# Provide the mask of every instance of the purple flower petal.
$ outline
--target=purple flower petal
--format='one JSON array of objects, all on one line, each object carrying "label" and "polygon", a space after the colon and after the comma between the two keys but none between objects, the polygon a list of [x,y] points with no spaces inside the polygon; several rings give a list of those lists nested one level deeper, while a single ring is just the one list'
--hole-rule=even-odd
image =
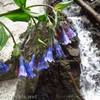
[{"label": "purple flower petal", "polygon": [[20,55],[19,62],[19,71],[18,76],[21,77],[22,76],[27,77],[27,72],[26,71],[24,58],[21,56]]},{"label": "purple flower petal", "polygon": [[32,69],[33,70],[35,66],[34,67],[35,63],[35,55],[33,54],[31,59],[29,63],[29,65]]},{"label": "purple flower petal", "polygon": [[46,50],[45,54],[44,55],[44,59],[47,63],[47,60],[49,62],[53,62],[54,61],[53,56],[52,47],[50,45]]},{"label": "purple flower petal", "polygon": [[47,63],[44,61],[44,57],[40,57],[38,64],[38,68],[37,69],[38,71],[48,69]]},{"label": "purple flower petal", "polygon": [[66,33],[67,35],[70,39],[76,36],[76,33],[70,28],[68,28],[68,31]]},{"label": "purple flower petal", "polygon": [[0,63],[0,73],[3,73],[8,72],[9,68],[5,63],[1,62]]},{"label": "purple flower petal", "polygon": [[61,57],[65,57],[65,55],[59,43],[58,42],[57,40],[54,44],[54,47],[56,52],[56,56],[57,58]]},{"label": "purple flower petal", "polygon": [[65,46],[66,45],[70,43],[72,42],[70,41],[68,36],[66,35],[64,31],[61,33],[61,38]]},{"label": "purple flower petal", "polygon": [[25,66],[27,74],[29,78],[33,78],[37,76],[35,75],[37,74],[33,73],[33,69],[31,65],[30,67],[28,63],[26,63]]}]

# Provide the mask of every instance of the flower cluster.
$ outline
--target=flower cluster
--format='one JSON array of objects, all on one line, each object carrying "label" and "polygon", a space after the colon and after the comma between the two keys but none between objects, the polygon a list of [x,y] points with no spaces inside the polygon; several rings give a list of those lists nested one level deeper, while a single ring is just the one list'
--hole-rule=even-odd
[{"label": "flower cluster", "polygon": [[[52,44],[49,45],[46,49],[43,55],[38,58],[37,62],[36,63],[35,54],[33,54],[31,60],[28,62],[26,62],[23,56],[20,56],[19,59],[19,64],[18,73],[18,77],[22,77],[35,78],[37,76],[35,72],[38,71],[36,72],[48,69],[49,65],[48,63],[50,63],[54,62],[54,55],[55,53],[55,58],[58,59],[66,57],[66,56],[63,51],[60,44],[69,45],[67,44],[71,43],[71,39],[76,36],[75,32],[70,28],[68,28],[66,32],[64,29],[60,32],[59,32],[56,34],[58,35],[53,38],[54,39]],[[5,63],[1,62],[0,63],[0,73],[2,72],[6,72],[10,69],[9,68]]]},{"label": "flower cluster", "polygon": [[34,56],[33,54],[31,61],[28,63],[26,63],[23,56],[20,56],[19,59],[19,71],[18,75],[19,77],[23,77],[24,75],[24,77],[33,78],[37,76],[35,75],[37,74],[33,73],[34,63]]},{"label": "flower cluster", "polygon": [[33,54],[31,59],[27,64],[25,61],[24,57],[22,56],[19,57],[19,71],[18,76],[21,77],[35,78],[36,76],[36,75],[33,71],[35,70],[40,71],[48,68],[47,64],[44,59],[44,57],[40,57],[38,61],[38,65],[35,61],[35,55]]},{"label": "flower cluster", "polygon": [[62,44],[66,45],[70,43],[71,43],[71,39],[76,36],[76,35],[72,29],[70,28],[69,27],[68,31],[66,31],[62,30],[62,32],[58,34],[56,35],[58,35],[57,38],[55,37],[52,45],[51,43],[46,49],[43,55],[38,58],[37,62],[37,64],[35,60],[35,56],[33,53],[31,60],[30,59],[29,63],[25,63],[24,58],[21,56],[19,59],[19,76],[18,74],[19,78],[21,76],[32,78],[36,77],[36,75],[37,74],[33,73],[35,69],[36,70],[39,71],[48,69],[49,65],[48,63],[50,63],[54,62],[54,59],[53,54],[55,54],[55,56],[57,59],[66,57],[66,56],[63,51],[60,45],[61,42]]}]

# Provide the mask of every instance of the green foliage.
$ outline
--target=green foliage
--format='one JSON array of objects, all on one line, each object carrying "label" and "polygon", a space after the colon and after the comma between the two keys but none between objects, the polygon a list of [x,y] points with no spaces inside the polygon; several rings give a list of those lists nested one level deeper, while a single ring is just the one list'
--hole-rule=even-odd
[{"label": "green foliage", "polygon": [[57,3],[54,7],[55,11],[57,11],[57,12],[62,10],[67,7],[71,4],[72,4],[73,1],[72,0],[68,0],[63,2]]},{"label": "green foliage", "polygon": [[57,19],[57,13],[54,9],[53,13],[54,11],[55,16],[54,20],[55,24],[56,26],[57,24],[58,17]]},{"label": "green foliage", "polygon": [[8,39],[8,36],[3,26],[3,25],[0,24],[0,50],[2,50],[2,49],[5,45]]},{"label": "green foliage", "polygon": [[35,18],[40,22],[46,21],[47,19],[47,15],[45,14],[41,14],[43,15],[38,15],[33,17]]},{"label": "green foliage", "polygon": [[0,16],[5,16],[6,17],[12,20],[13,21],[27,21],[25,22],[29,21],[30,17],[30,16],[21,9],[19,9],[17,10],[11,11],[3,14],[1,15]]},{"label": "green foliage", "polygon": [[26,0],[14,0],[17,5],[21,8],[25,8],[26,4]]},{"label": "green foliage", "polygon": [[39,42],[45,46],[47,46],[47,44],[39,38],[38,37],[38,42]]},{"label": "green foliage", "polygon": [[13,53],[12,51],[12,56],[17,57],[20,55],[20,48],[18,44],[15,44],[13,48],[14,48]]},{"label": "green foliage", "polygon": [[[12,20],[13,21],[22,21],[29,22],[30,18],[34,18],[32,19],[33,21],[35,17],[36,20],[37,18],[38,22],[38,23],[45,24],[45,26],[51,30],[53,30],[54,31],[56,27],[56,26],[58,23],[58,17],[59,11],[61,11],[65,8],[69,6],[73,1],[71,0],[67,0],[63,2],[61,2],[57,4],[53,7],[51,7],[53,14],[52,16],[47,14],[47,12],[44,12],[46,13],[39,15],[41,14],[32,13],[31,15],[31,10],[29,9],[33,6],[27,7],[26,6],[26,1],[28,0],[14,0],[15,3],[17,3],[15,4],[19,6],[19,9],[18,9],[11,11],[8,12],[3,14],[0,14],[0,17],[4,16]],[[3,25],[0,24],[0,50],[4,47],[8,39],[8,35],[7,35],[5,30],[3,26]],[[46,39],[41,38],[41,35],[39,34],[38,33],[35,37],[34,41],[36,41],[34,42],[38,41],[36,45],[37,48],[35,49],[39,48],[40,44],[41,45],[45,47],[47,46],[47,44],[44,40]],[[19,56],[20,54],[20,50],[19,45],[15,44],[17,43],[15,41],[14,50],[12,53],[13,56]],[[47,35],[49,36],[48,39],[47,40],[50,39],[52,34],[51,33],[53,32],[49,31],[51,32]],[[50,7],[48,4],[46,7]],[[14,37],[13,35],[12,33],[12,37]],[[48,35],[51,34],[50,36]],[[39,6],[38,4],[37,6]],[[40,6],[42,6],[41,4]],[[43,6],[45,6],[44,4]],[[35,7],[34,5],[33,7]]]}]

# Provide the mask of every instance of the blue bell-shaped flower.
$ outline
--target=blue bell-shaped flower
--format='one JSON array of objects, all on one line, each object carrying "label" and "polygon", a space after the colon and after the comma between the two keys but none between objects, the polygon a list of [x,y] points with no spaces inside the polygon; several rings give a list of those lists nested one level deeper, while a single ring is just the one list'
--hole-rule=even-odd
[{"label": "blue bell-shaped flower", "polygon": [[57,59],[58,58],[65,57],[65,55],[60,45],[56,39],[54,39],[54,47],[56,54]]},{"label": "blue bell-shaped flower", "polygon": [[32,69],[32,71],[35,67],[35,55],[33,54],[31,59],[29,63],[29,65]]},{"label": "blue bell-shaped flower", "polygon": [[20,77],[25,76],[23,77],[27,77],[27,74],[25,66],[25,62],[23,56],[20,56],[19,61],[19,71],[18,76]]},{"label": "blue bell-shaped flower", "polygon": [[43,55],[41,58],[40,56],[40,60],[39,58],[37,69],[38,71],[48,69],[48,66],[44,59]]},{"label": "blue bell-shaped flower", "polygon": [[26,63],[25,66],[27,74],[27,75],[29,78],[33,78],[37,76],[35,75],[37,74],[33,73],[33,69],[32,66],[29,65],[29,63]]},{"label": "blue bell-shaped flower", "polygon": [[68,28],[66,33],[67,35],[70,39],[76,36],[76,33],[70,28]]},{"label": "blue bell-shaped flower", "polygon": [[46,50],[45,54],[44,55],[44,59],[46,62],[50,62],[50,63],[54,61],[53,57],[52,46],[50,45]]},{"label": "blue bell-shaped flower", "polygon": [[0,62],[0,73],[4,73],[9,71],[9,69],[8,65],[4,64],[6,63]]},{"label": "blue bell-shaped flower", "polygon": [[70,44],[68,43],[72,43],[71,42],[69,38],[65,32],[63,29],[62,32],[56,34],[58,35],[56,37],[59,42],[65,45]]},{"label": "blue bell-shaped flower", "polygon": [[61,34],[61,40],[64,45],[68,45],[68,44],[72,42],[70,41],[69,38],[64,31],[64,29]]}]

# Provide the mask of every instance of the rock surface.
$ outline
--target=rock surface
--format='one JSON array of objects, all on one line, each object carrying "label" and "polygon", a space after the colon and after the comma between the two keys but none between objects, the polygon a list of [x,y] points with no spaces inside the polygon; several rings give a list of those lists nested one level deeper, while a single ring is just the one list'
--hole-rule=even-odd
[{"label": "rock surface", "polygon": [[13,100],[13,98],[15,94],[18,82],[18,79],[10,79],[12,80],[7,80],[0,82],[0,100]]}]

